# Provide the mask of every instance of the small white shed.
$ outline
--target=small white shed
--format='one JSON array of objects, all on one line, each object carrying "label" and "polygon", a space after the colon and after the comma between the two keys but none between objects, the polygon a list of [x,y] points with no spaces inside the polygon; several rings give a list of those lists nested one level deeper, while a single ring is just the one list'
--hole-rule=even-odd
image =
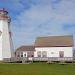
[{"label": "small white shed", "polygon": [[26,46],[22,46],[16,49],[16,57],[21,57],[25,58],[28,57],[34,57],[34,53],[35,49],[34,46],[30,45],[32,46],[28,45]]}]

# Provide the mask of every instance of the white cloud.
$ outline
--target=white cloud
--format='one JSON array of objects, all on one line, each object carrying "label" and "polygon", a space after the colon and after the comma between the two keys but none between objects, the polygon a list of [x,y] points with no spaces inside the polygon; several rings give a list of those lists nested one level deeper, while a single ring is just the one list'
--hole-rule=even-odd
[{"label": "white cloud", "polygon": [[14,24],[13,28],[14,32],[14,36],[15,40],[19,40],[18,42],[21,44],[19,45],[24,44],[28,44],[33,42],[31,41],[33,41],[35,37],[39,36],[52,35],[61,35],[70,34],[74,33],[74,28],[72,32],[72,29],[66,30],[64,30],[64,26],[65,24],[69,24],[69,22],[72,26],[72,22],[74,26],[75,24],[75,14],[74,16],[75,12],[75,1],[73,0],[62,0],[59,2],[58,2],[55,0],[47,0],[49,1],[45,0],[38,0],[40,1],[36,2],[36,5],[32,4],[30,9],[25,10],[22,12],[21,13],[13,23]]}]

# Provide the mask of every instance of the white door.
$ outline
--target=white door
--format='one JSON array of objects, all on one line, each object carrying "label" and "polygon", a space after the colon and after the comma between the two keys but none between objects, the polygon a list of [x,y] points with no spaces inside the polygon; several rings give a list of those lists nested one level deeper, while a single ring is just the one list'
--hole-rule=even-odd
[{"label": "white door", "polygon": [[23,57],[27,57],[27,52],[23,52]]}]

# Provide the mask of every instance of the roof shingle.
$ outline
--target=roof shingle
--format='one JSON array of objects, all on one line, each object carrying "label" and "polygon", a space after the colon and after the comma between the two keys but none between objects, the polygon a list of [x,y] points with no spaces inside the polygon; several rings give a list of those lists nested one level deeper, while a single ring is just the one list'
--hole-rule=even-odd
[{"label": "roof shingle", "polygon": [[17,47],[16,51],[35,51],[35,47],[33,46],[22,46],[18,48]]},{"label": "roof shingle", "polygon": [[73,46],[73,36],[50,36],[46,37],[38,37],[35,42],[35,46],[38,47],[56,47],[69,46],[67,47]]}]

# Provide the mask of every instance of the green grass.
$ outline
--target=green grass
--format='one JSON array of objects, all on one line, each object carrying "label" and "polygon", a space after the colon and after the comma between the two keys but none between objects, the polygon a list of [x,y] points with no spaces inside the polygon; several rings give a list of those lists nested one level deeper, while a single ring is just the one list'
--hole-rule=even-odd
[{"label": "green grass", "polygon": [[63,65],[57,64],[53,64],[39,63],[25,64],[1,64],[0,62],[0,75],[75,75],[75,64],[67,64]]}]

